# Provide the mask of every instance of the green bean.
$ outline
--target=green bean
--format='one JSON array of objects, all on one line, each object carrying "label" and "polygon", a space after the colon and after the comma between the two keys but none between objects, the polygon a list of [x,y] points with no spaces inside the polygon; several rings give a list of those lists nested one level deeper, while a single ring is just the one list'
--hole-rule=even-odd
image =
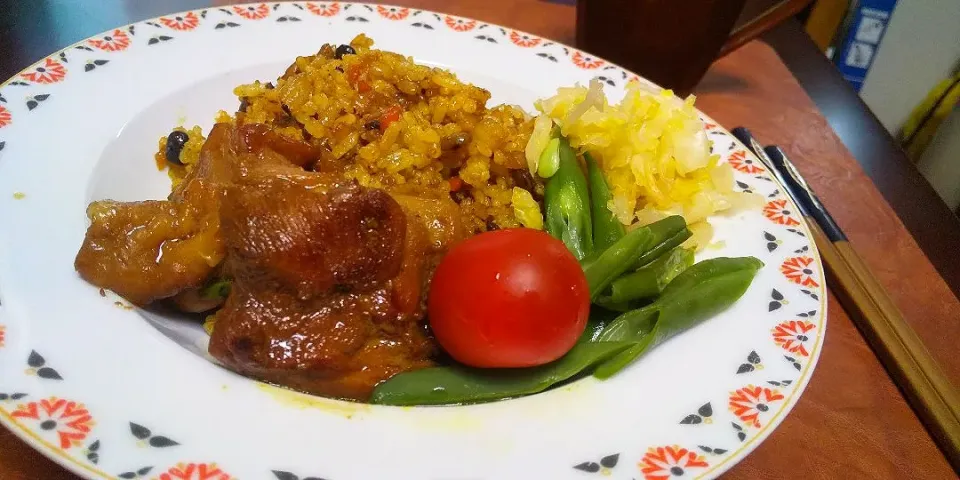
[{"label": "green bean", "polygon": [[582,260],[593,251],[592,226],[587,183],[576,157],[576,154],[565,138],[559,138],[559,166],[555,174],[549,178],[545,186],[544,200],[546,213],[545,224],[547,232],[562,241],[578,260]]},{"label": "green bean", "polygon": [[638,253],[648,245],[652,235],[650,229],[646,227],[640,227],[631,231],[586,264],[583,268],[591,296],[592,301],[602,294],[605,289],[631,266],[631,260],[637,257]]},{"label": "green bean", "polygon": [[372,394],[371,403],[390,405],[429,405],[474,403],[537,393],[569,379],[631,346],[630,342],[582,342],[577,344],[559,360],[543,366],[525,369],[477,369],[459,366],[429,368],[400,374],[378,385]]},{"label": "green bean", "polygon": [[678,246],[690,237],[692,233],[687,227],[686,222],[680,215],[673,215],[647,225],[651,230],[653,234],[653,239],[651,243],[651,247],[640,256],[635,262],[634,267],[639,268],[649,264],[669,251]]},{"label": "green bean", "polygon": [[624,225],[620,222],[609,208],[608,204],[612,198],[609,187],[602,171],[597,163],[587,151],[583,154],[587,167],[587,171],[590,194],[591,213],[593,222],[593,234],[594,248],[598,251],[606,249],[625,235]]},{"label": "green bean", "polygon": [[[754,257],[738,258],[717,258],[703,261],[689,268],[675,278],[664,290],[660,298],[645,310],[629,312],[622,315],[608,325],[596,338],[600,343],[632,338],[636,343],[596,368],[594,376],[602,379],[609,378],[647,351],[683,331],[689,329],[732,305],[744,294],[763,263]],[[655,310],[655,314],[649,312]]]},{"label": "green bean", "polygon": [[679,274],[694,263],[694,256],[692,251],[681,247],[677,247],[648,265],[630,274],[624,275],[614,281],[611,285],[610,303],[615,304],[625,304],[635,300],[655,297],[660,294],[668,283]]}]

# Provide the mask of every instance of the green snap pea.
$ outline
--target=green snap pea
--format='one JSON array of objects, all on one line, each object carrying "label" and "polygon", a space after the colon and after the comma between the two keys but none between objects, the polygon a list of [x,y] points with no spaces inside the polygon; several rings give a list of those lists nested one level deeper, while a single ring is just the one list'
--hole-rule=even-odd
[{"label": "green snap pea", "polygon": [[582,265],[591,296],[591,300],[595,300],[610,284],[631,266],[631,261],[648,245],[652,235],[650,229],[646,227],[640,227],[631,231],[617,241],[590,261]]},{"label": "green snap pea", "polygon": [[643,253],[635,262],[634,267],[639,268],[651,263],[688,239],[693,234],[687,227],[686,222],[680,215],[673,215],[647,225],[651,230],[653,237],[650,248]]},{"label": "green snap pea", "polygon": [[666,286],[679,274],[694,263],[693,251],[681,247],[677,247],[655,261],[633,273],[625,275],[615,280],[611,285],[610,301],[614,304],[624,304],[636,300],[655,297],[661,293]]},{"label": "green snap pea", "polygon": [[545,224],[547,232],[564,243],[578,260],[582,260],[593,251],[593,238],[588,186],[573,149],[566,138],[559,138],[559,162],[557,172],[547,180],[544,193],[545,213]]},{"label": "green snap pea", "polygon": [[688,329],[727,308],[739,299],[747,289],[763,263],[754,257],[737,258],[715,258],[695,264],[676,277],[664,290],[658,300],[646,308],[648,312],[627,312],[609,324],[597,338],[601,343],[633,338],[636,343],[596,368],[593,375],[604,380],[618,372],[648,350],[664,342],[678,333]]},{"label": "green snap pea", "polygon": [[607,206],[612,197],[608,184],[600,167],[587,151],[583,154],[587,167],[587,174],[590,193],[590,201],[593,224],[593,233],[594,247],[597,251],[601,251],[612,245],[625,235],[625,227]]},{"label": "green snap pea", "polygon": [[371,402],[377,404],[404,406],[413,405],[467,404],[519,396],[541,392],[551,386],[569,379],[631,346],[630,342],[579,342],[559,360],[542,366],[524,369],[477,369],[459,366],[429,368],[400,374],[378,385],[372,394]]}]

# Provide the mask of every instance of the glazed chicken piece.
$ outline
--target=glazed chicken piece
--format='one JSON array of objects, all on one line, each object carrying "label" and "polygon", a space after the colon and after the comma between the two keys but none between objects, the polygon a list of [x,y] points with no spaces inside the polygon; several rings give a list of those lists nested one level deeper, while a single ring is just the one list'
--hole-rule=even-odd
[{"label": "glazed chicken piece", "polygon": [[[320,157],[320,153],[308,145],[285,139],[261,125],[251,125],[236,129],[224,123],[213,128],[202,150],[198,166],[171,194],[168,200],[135,202],[100,201],[91,203],[86,212],[91,222],[75,262],[75,268],[84,279],[94,285],[111,290],[140,306],[202,286],[223,258],[224,249],[219,230],[219,205],[226,187],[246,173],[251,163],[261,163],[265,167],[285,169],[294,175],[307,173],[286,159],[291,157],[299,166]],[[272,152],[273,147],[287,158]]]},{"label": "glazed chicken piece", "polygon": [[431,249],[424,225],[409,221],[398,203],[383,190],[362,188],[350,182],[308,186],[265,175],[229,189],[221,209],[222,231],[227,248],[228,266],[234,277],[233,289],[223,308],[217,314],[210,346],[211,355],[238,372],[313,393],[344,398],[365,399],[377,383],[405,370],[430,366],[433,347],[422,326],[421,287],[427,272],[425,258]]},{"label": "glazed chicken piece", "polygon": [[430,366],[436,349],[423,324],[426,286],[441,255],[464,234],[458,209],[449,196],[429,198],[361,187],[337,171],[309,172],[302,167],[316,164],[325,152],[283,138],[263,125],[232,126],[216,125],[205,142],[196,169],[163,201],[124,203],[105,201],[90,205],[91,225],[74,265],[83,277],[97,286],[109,288],[140,306],[170,296],[182,309],[186,298],[198,299],[197,290],[207,283],[214,272],[234,279],[230,293],[217,315],[208,351],[223,364],[240,373],[312,393],[349,399],[366,399],[376,384],[400,372]]}]

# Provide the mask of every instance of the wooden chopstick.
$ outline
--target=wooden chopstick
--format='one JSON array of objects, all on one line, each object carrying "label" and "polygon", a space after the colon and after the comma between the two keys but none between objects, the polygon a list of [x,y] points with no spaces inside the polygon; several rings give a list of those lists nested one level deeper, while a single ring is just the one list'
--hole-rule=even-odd
[{"label": "wooden chopstick", "polygon": [[960,471],[960,396],[921,340],[907,322],[886,291],[853,248],[842,231],[790,161],[779,147],[762,148],[746,129],[738,128],[733,131],[734,135],[750,148],[779,180],[802,212],[809,225],[811,233],[825,263],[828,284],[917,414],[956,471]]}]

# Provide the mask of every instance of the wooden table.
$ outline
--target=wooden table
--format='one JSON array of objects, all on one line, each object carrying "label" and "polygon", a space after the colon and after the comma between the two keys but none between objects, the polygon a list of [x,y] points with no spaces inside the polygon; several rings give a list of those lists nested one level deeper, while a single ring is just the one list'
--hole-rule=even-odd
[{"label": "wooden table", "polygon": [[[960,246],[960,225],[896,147],[889,136],[795,24],[788,24],[765,36],[771,47],[757,41],[717,62],[697,90],[699,107],[728,127],[747,125],[762,142],[781,144],[798,165],[829,208],[952,379],[960,379],[960,360],[954,355],[960,334],[960,304],[953,292],[960,290],[960,263],[951,258]],[[724,478],[953,478],[957,477],[832,294],[829,299],[829,326],[820,363],[803,397],[781,426],[758,449],[730,471]],[[0,78],[5,78],[52,51],[116,25],[175,11],[231,2],[205,0],[123,1],[77,0],[59,3],[56,15],[47,8],[50,3],[0,0]],[[502,0],[494,4],[485,0],[396,0],[392,3],[438,10],[502,24],[568,43],[574,40],[574,8],[535,0]],[[76,478],[22,443],[5,430],[0,430],[0,478],[7,480],[36,479],[55,480]]]}]

